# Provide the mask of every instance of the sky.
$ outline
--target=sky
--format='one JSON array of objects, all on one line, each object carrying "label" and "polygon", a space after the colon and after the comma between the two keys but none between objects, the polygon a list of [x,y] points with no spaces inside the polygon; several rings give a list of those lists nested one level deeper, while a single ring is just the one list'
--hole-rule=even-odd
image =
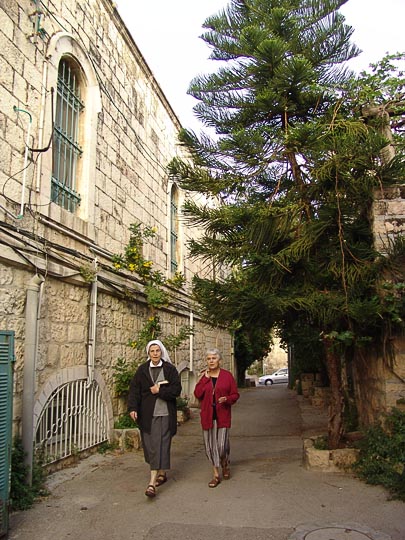
[{"label": "sky", "polygon": [[[227,5],[228,0],[115,0],[118,11],[176,114],[184,127],[199,131],[201,127],[192,110],[197,101],[186,93],[192,79],[199,74],[210,73],[216,70],[217,64],[208,58],[211,50],[199,36],[204,32],[202,25],[206,18],[218,12]],[[357,71],[367,68],[370,63],[378,60],[387,52],[392,53],[405,51],[405,34],[404,30],[405,0],[348,0],[341,10],[346,18],[346,22],[354,28],[352,41],[363,51],[359,57],[351,61],[350,67]]]}]

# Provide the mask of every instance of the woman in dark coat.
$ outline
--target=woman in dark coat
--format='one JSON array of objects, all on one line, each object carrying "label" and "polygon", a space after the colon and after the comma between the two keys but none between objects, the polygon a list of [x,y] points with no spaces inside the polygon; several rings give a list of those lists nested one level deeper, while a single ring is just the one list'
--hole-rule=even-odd
[{"label": "woman in dark coat", "polygon": [[217,487],[220,482],[219,469],[222,465],[222,475],[225,480],[230,478],[229,456],[230,452],[229,431],[231,424],[231,406],[240,398],[234,378],[230,371],[220,368],[221,352],[217,349],[209,349],[206,353],[207,368],[203,371],[194,391],[194,395],[200,402],[201,407],[200,416],[206,453],[213,467],[213,477],[208,485],[212,488]]},{"label": "woman in dark coat", "polygon": [[130,384],[128,403],[128,410],[132,419],[138,423],[140,429],[145,460],[150,466],[150,481],[144,494],[149,497],[156,497],[156,487],[161,485],[167,481],[166,470],[170,469],[170,456],[171,440],[177,430],[177,417],[176,398],[181,394],[181,385],[179,375],[176,369],[172,364],[166,349],[160,340],[154,340],[149,342],[146,348],[148,358],[146,362],[139,366]]}]

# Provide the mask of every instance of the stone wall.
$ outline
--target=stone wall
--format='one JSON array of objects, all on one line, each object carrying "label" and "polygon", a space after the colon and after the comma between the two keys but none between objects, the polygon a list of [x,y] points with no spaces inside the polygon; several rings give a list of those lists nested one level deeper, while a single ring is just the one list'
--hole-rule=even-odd
[{"label": "stone wall", "polygon": [[397,407],[405,398],[405,337],[396,337],[393,343],[395,357],[392,361],[387,359],[384,361],[382,355],[375,351],[368,351],[363,354],[359,354],[355,359],[354,366],[355,393],[360,423],[364,426],[370,425],[378,421],[384,413],[389,412],[393,407]]},{"label": "stone wall", "polygon": [[[381,415],[397,405],[398,400],[405,400],[405,340],[403,336],[396,336],[390,340],[387,346],[392,348],[391,355],[387,349],[385,356],[380,352],[373,349],[365,349],[359,352],[353,364],[354,370],[355,391],[360,423],[366,426],[372,424],[380,419]],[[385,186],[375,191],[375,200],[373,208],[374,225],[373,229],[375,246],[382,254],[387,251],[394,240],[405,233],[405,184],[399,184],[392,186]]]},{"label": "stone wall", "polygon": [[405,233],[405,184],[399,184],[392,186],[385,186],[380,190],[376,190],[375,195],[375,201],[373,210],[374,226],[374,239],[376,248],[382,252],[385,252],[389,246],[389,242],[399,235],[403,236]]},{"label": "stone wall", "polygon": [[[82,377],[86,377],[88,370],[89,308],[90,288],[86,282],[67,283],[52,277],[45,277],[40,306],[38,326],[38,350],[35,373],[35,387],[36,399],[42,395],[50,379],[67,369],[75,370]],[[145,354],[132,348],[129,344],[135,337],[149,315],[148,307],[144,302],[124,299],[113,295],[101,287],[98,293],[94,368],[102,379],[108,393],[109,404],[115,417],[125,410],[126,404],[117,398],[114,387],[113,372],[118,358],[123,358],[130,362],[135,359],[141,361],[145,359]],[[21,424],[25,337],[25,296],[28,283],[32,276],[27,270],[0,265],[0,328],[15,330],[16,340],[14,382],[14,418],[15,432],[19,431]],[[194,321],[194,335],[186,340],[175,350],[171,352],[171,358],[179,370],[191,371],[190,383],[183,393],[190,394],[193,389],[194,374],[199,372],[204,364],[204,352],[207,347],[219,347],[224,353],[224,368],[233,370],[232,337],[225,329],[211,329],[195,316]],[[180,309],[168,308],[160,313],[163,335],[175,333],[181,326],[190,324],[188,311]]]}]

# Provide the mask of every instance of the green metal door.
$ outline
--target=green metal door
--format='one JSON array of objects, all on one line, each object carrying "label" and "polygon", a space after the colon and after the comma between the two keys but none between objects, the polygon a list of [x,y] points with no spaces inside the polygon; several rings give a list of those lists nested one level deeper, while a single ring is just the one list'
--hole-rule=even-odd
[{"label": "green metal door", "polygon": [[0,331],[0,537],[7,534],[8,526],[9,483],[11,463],[12,433],[12,411],[13,389],[13,372],[14,350],[14,331]]}]

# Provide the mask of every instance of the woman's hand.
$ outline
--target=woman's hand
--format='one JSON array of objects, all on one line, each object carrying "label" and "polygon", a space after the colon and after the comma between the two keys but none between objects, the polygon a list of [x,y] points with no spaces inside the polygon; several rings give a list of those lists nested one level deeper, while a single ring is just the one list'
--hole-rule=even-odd
[{"label": "woman's hand", "polygon": [[219,397],[218,402],[219,403],[223,403],[227,401],[227,397],[225,396],[221,396],[223,397]]},{"label": "woman's hand", "polygon": [[156,384],[150,387],[151,394],[155,394],[159,393],[159,386],[160,385]]},{"label": "woman's hand", "polygon": [[134,422],[137,420],[137,412],[135,411],[131,411],[129,414],[131,418]]}]

